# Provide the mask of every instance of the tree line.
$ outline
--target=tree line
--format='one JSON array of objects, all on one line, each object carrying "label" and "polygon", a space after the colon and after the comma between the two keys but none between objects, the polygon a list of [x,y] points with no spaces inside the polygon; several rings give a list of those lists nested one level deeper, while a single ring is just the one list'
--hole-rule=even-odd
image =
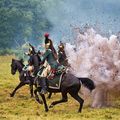
[{"label": "tree line", "polygon": [[44,31],[48,31],[52,28],[52,24],[50,22],[47,18],[45,14],[45,10],[46,8],[41,4],[43,4],[43,0],[0,0],[0,50],[8,48],[10,48],[10,49],[16,46],[17,44],[18,46],[28,41],[36,43],[38,43],[42,36]]}]

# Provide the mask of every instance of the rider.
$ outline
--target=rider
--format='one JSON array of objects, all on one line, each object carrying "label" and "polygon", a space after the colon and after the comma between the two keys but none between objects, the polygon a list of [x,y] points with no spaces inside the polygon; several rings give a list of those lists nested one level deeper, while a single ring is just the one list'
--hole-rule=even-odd
[{"label": "rider", "polygon": [[65,65],[66,67],[67,63],[67,58],[64,48],[64,43],[63,45],[62,41],[60,41],[60,45],[58,47],[58,60],[61,65]]},{"label": "rider", "polygon": [[45,39],[45,47],[49,45],[49,49],[51,49],[51,51],[52,51],[55,58],[56,60],[57,58],[57,53],[53,45],[53,43],[51,39],[49,39],[49,33],[45,33],[44,35]]},{"label": "rider", "polygon": [[[46,50],[42,57],[42,62],[40,63],[42,63],[46,60],[49,65],[50,65],[51,69],[49,74],[47,78],[49,79],[53,79],[55,75],[55,73],[59,65],[59,64],[56,59],[57,59],[57,54],[52,42],[53,41],[48,38],[49,36],[49,34],[47,33],[44,34],[45,40],[45,48]],[[47,90],[46,81],[46,77],[42,77],[44,78],[41,78],[41,84],[42,82],[41,86],[42,88],[41,93],[44,94],[47,92],[46,88]]]},{"label": "rider", "polygon": [[[29,53],[28,54],[30,57],[28,61],[28,66],[29,64],[28,69],[28,71],[33,72],[33,76],[36,76],[39,70],[39,67],[41,60],[40,58],[35,51],[34,47],[30,44],[29,43],[30,48],[29,49]],[[37,61],[39,62],[36,62]]]}]

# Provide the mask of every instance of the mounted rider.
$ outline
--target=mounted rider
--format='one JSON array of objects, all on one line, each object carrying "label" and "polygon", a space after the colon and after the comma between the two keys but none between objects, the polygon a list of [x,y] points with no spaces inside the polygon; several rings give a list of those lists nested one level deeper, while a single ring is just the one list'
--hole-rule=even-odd
[{"label": "mounted rider", "polygon": [[45,77],[41,78],[41,84],[42,82],[41,86],[42,88],[41,93],[44,94],[47,92],[46,88],[47,90],[46,84],[46,80],[45,81],[46,77],[47,77],[47,79],[53,79],[55,75],[55,73],[59,65],[59,63],[57,61],[57,54],[55,49],[53,45],[53,43],[51,39],[49,39],[49,34],[47,33],[44,34],[45,40],[45,52],[42,56],[42,62],[40,63],[44,63],[46,60],[47,62],[50,66],[50,71],[48,76],[44,76]]},{"label": "mounted rider", "polygon": [[45,39],[45,48],[48,48],[49,46],[49,50],[50,48],[53,53],[55,59],[57,59],[57,53],[53,45],[53,43],[51,39],[49,39],[49,33],[45,33],[44,35]]},{"label": "mounted rider", "polygon": [[[52,74],[54,77],[53,73],[54,74],[58,66],[57,57],[58,59],[57,53],[53,45],[53,43],[51,39],[49,39],[49,34],[47,33],[44,34],[45,40],[45,45],[46,53],[44,55],[44,59],[46,59],[46,60],[50,66],[51,67],[50,74],[51,72],[51,76],[52,78]],[[46,57],[47,56],[49,57]],[[50,79],[50,78],[49,77],[49,79]]]},{"label": "mounted rider", "polygon": [[64,48],[64,43],[63,45],[62,41],[60,41],[60,45],[58,47],[58,60],[61,65],[67,66],[68,61],[67,58]]},{"label": "mounted rider", "polygon": [[[33,73],[32,77],[33,75],[35,77],[37,74],[38,73],[41,60],[40,58],[35,51],[35,49],[30,43],[29,45],[30,47],[28,53],[25,54],[29,55],[28,66],[27,70],[30,72],[31,75]],[[38,61],[40,62],[36,62],[36,60]]]}]

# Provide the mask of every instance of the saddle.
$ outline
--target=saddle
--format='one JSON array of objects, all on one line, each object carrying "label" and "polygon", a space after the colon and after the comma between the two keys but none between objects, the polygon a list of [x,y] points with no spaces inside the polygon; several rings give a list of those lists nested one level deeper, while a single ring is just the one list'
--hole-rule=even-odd
[{"label": "saddle", "polygon": [[53,80],[47,79],[48,87],[54,89],[60,89],[61,83],[64,73],[61,74],[56,76],[52,79]]},{"label": "saddle", "polygon": [[[56,89],[60,89],[61,81],[64,74],[66,70],[66,66],[65,68],[62,64],[61,66],[59,66],[57,70],[54,71],[54,73],[49,72],[51,73],[47,76],[48,82],[48,87],[51,88]],[[51,75],[54,74],[54,76]]]},{"label": "saddle", "polygon": [[[65,68],[62,64],[61,67],[60,65],[56,71],[55,69],[55,73],[53,74],[55,74],[53,78],[53,75],[51,78],[51,71],[46,78],[47,78],[47,83],[49,88],[56,89],[60,89],[62,78],[66,71],[66,66]],[[37,76],[40,77],[41,77],[41,74],[44,68],[43,66],[38,73]],[[36,80],[36,81],[36,82],[39,87],[40,83],[39,79]]]}]

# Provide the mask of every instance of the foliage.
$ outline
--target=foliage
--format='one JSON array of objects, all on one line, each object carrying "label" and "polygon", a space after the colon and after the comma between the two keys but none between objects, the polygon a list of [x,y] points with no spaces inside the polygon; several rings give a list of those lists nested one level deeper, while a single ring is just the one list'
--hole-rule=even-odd
[{"label": "foliage", "polygon": [[7,48],[5,49],[1,49],[0,51],[0,55],[10,55],[14,54],[14,50]]},{"label": "foliage", "polygon": [[31,41],[35,43],[38,43],[38,41],[42,35],[44,31],[49,31],[49,30],[52,26],[45,15],[45,9],[43,6],[42,8],[43,0],[0,0],[0,48],[2,49],[6,48],[10,48],[17,45],[21,45],[27,41]]},{"label": "foliage", "polygon": [[20,58],[23,58],[24,53],[22,49],[20,48],[14,49],[4,48],[6,49],[1,49],[0,51],[0,55],[5,55],[3,56],[10,55],[14,55]]}]

